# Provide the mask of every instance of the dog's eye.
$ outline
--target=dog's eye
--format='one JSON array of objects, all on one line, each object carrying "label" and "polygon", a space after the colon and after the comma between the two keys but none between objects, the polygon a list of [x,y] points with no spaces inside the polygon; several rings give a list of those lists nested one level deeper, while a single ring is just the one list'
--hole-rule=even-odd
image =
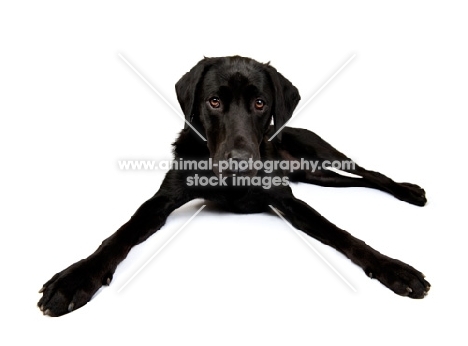
[{"label": "dog's eye", "polygon": [[213,97],[209,99],[209,103],[211,107],[215,108],[219,108],[221,104],[220,99],[216,97]]},{"label": "dog's eye", "polygon": [[265,101],[264,101],[261,99],[256,99],[255,102],[255,107],[257,110],[261,110],[263,109],[265,105]]}]

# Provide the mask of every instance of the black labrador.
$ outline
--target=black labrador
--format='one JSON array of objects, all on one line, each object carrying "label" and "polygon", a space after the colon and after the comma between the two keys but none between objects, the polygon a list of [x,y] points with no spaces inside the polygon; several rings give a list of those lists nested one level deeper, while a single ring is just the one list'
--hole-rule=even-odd
[{"label": "black labrador", "polygon": [[288,183],[292,181],[336,187],[367,187],[382,190],[403,201],[419,206],[426,204],[425,191],[415,184],[398,183],[379,173],[367,170],[356,164],[341,170],[352,174],[347,176],[333,169],[311,169],[300,164],[313,161],[320,167],[326,163],[352,161],[309,130],[284,127],[301,98],[296,87],[268,63],[263,64],[249,58],[234,57],[204,58],[176,83],[177,98],[186,118],[186,125],[174,144],[174,158],[176,162],[209,163],[208,170],[206,165],[193,166],[189,169],[181,169],[182,164],[168,172],[158,192],[141,206],[126,224],[104,241],[94,253],[53,276],[40,290],[43,295],[37,304],[46,316],[59,316],[80,308],[87,303],[101,286],[110,284],[117,266],[127,255],[132,247],[144,241],[163,226],[170,213],[189,201],[199,198],[211,201],[225,209],[236,213],[279,212],[296,228],[341,252],[364,270],[369,277],[376,279],[397,294],[414,298],[424,298],[430,287],[422,273],[401,261],[385,256],[350,234],[331,223],[304,202],[294,197]]}]

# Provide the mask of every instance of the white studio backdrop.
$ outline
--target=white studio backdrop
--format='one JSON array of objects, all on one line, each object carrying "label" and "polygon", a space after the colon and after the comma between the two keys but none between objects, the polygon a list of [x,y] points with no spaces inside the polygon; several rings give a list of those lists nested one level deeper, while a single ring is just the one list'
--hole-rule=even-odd
[{"label": "white studio backdrop", "polygon": [[[467,85],[466,12],[462,2],[393,2],[389,5],[370,1],[324,3],[248,1],[226,3],[175,1],[170,3],[142,2],[20,2],[0,4],[0,89],[1,207],[3,326],[2,339],[9,344],[70,345],[96,344],[189,345],[307,345],[424,343],[430,341],[462,344],[467,342],[457,313],[466,309],[463,247],[466,230],[464,212],[465,126]],[[178,110],[173,84],[204,56],[240,55],[271,63],[299,89],[305,102],[355,53],[355,57],[289,125],[312,130],[366,168],[382,172],[395,180],[417,183],[426,189],[429,202],[423,209],[399,201],[381,192],[360,188],[336,189],[301,184],[293,185],[293,192],[333,222],[387,255],[401,259],[425,273],[432,287],[427,299],[416,301],[396,296],[335,251],[309,238],[310,243],[357,289],[354,293],[275,214],[232,215],[207,206],[122,292],[116,292],[204,203],[196,200],[174,212],[163,229],[132,251],[117,271],[113,282],[83,308],[59,319],[44,317],[36,306],[41,285],[57,272],[94,251],[101,242],[127,221],[139,205],[155,193],[164,176],[164,171],[119,171],[118,159],[170,160],[172,143],[183,126],[182,120],[118,57],[120,53]]]}]

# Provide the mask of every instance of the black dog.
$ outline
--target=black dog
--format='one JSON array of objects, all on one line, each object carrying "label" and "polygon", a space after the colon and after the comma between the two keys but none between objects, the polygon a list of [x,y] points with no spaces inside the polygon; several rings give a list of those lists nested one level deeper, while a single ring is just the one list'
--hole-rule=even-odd
[{"label": "black dog", "polygon": [[[176,85],[177,96],[189,126],[185,127],[174,144],[175,161],[211,162],[211,170],[196,167],[188,170],[172,169],[168,172],[158,192],[141,206],[127,223],[104,242],[94,253],[52,277],[41,289],[43,296],[37,304],[46,315],[59,316],[84,306],[99,288],[110,283],[117,265],[126,257],[132,247],[142,242],[163,226],[170,213],[189,201],[198,198],[212,201],[226,209],[238,213],[253,213],[277,210],[296,228],[341,252],[362,268],[369,277],[375,278],[397,294],[414,298],[423,298],[431,287],[421,273],[403,262],[385,256],[328,221],[304,202],[294,197],[288,184],[289,180],[336,187],[360,186],[378,189],[389,193],[401,200],[420,206],[426,204],[425,191],[418,186],[408,183],[397,183],[382,174],[366,170],[358,165],[343,170],[360,177],[343,176],[330,169],[290,168],[283,165],[311,161],[323,164],[327,162],[353,162],[315,134],[307,130],[286,127],[270,140],[291,116],[300,99],[298,90],[269,64],[262,64],[251,59],[235,56],[216,58],[205,58],[181,78]],[[265,169],[267,161],[282,164]],[[196,133],[195,129],[205,137],[206,142]],[[274,126],[270,125],[273,118]]]}]

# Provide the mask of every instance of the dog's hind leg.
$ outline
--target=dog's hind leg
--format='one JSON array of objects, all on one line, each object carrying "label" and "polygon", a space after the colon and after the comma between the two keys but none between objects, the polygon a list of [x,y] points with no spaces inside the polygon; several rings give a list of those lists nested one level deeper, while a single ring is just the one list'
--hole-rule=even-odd
[{"label": "dog's hind leg", "polygon": [[[302,167],[298,170],[289,173],[289,176],[292,181],[299,181],[323,186],[336,187],[365,187],[377,189],[391,194],[395,197],[403,201],[420,206],[424,206],[426,202],[425,191],[417,185],[409,183],[399,183],[380,173],[368,170],[358,165],[348,157],[337,150],[313,132],[307,130],[285,127],[281,147],[279,153],[282,159],[301,162],[301,160],[311,163],[308,167]],[[340,169],[333,169],[335,162]],[[332,166],[330,169],[325,168]]]}]

